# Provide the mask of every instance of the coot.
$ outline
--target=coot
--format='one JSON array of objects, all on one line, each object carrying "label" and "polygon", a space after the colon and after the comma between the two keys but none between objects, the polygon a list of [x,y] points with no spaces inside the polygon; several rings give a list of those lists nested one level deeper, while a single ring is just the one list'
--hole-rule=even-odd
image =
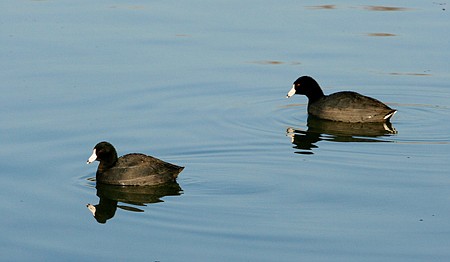
[{"label": "coot", "polygon": [[112,144],[104,141],[99,143],[94,147],[93,152],[87,163],[89,164],[97,160],[100,162],[96,174],[96,181],[100,183],[116,185],[131,185],[135,186],[140,185],[156,185],[175,181],[178,175],[184,168],[161,160],[153,157],[138,153],[127,154],[118,158],[117,153]]},{"label": "coot", "polygon": [[376,99],[350,91],[337,92],[329,95],[325,95],[316,81],[311,76],[302,76],[295,81],[292,88],[287,95],[288,98],[296,94],[306,95],[308,98],[308,112],[309,114],[322,119],[345,122],[387,122],[398,110],[393,109]]}]

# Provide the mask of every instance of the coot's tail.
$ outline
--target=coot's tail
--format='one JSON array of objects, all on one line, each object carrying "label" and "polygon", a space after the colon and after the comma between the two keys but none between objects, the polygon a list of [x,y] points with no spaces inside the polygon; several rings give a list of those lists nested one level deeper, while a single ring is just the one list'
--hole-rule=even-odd
[{"label": "coot's tail", "polygon": [[384,119],[387,121],[389,121],[392,116],[398,111],[394,109],[392,110],[387,114],[384,116]]}]

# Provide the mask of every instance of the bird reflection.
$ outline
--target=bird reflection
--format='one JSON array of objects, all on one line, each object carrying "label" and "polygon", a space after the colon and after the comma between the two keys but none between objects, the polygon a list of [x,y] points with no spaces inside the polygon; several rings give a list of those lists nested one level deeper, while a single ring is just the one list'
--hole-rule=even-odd
[{"label": "bird reflection", "polygon": [[[178,183],[174,182],[155,186],[142,186],[138,187],[130,186],[123,186],[100,184],[98,183],[96,187],[97,191],[97,195],[99,198],[99,202],[97,205],[87,204],[87,207],[99,223],[105,223],[114,216],[117,209],[118,208],[129,211],[136,212],[143,212],[145,211],[135,206],[145,206],[148,204],[162,202],[161,198],[167,196],[176,196],[182,194],[182,190]],[[130,204],[128,205],[122,205],[117,203]]]},{"label": "bird reflection", "polygon": [[300,150],[294,153],[303,154],[313,154],[312,149],[318,148],[317,143],[322,140],[337,142],[390,142],[390,141],[382,138],[398,133],[397,132],[390,122],[382,123],[353,123],[339,122],[320,119],[312,116],[308,116],[307,124],[308,129],[305,131],[289,127],[287,130],[287,136],[290,136],[295,148]]}]

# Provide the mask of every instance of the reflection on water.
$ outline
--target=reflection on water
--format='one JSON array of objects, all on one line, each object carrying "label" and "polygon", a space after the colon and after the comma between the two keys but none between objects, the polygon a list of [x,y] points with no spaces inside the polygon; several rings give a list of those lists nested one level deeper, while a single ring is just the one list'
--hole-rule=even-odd
[{"label": "reflection on water", "polygon": [[305,131],[292,128],[287,128],[287,136],[291,137],[292,142],[295,146],[293,147],[300,150],[295,153],[304,154],[312,154],[312,148],[318,148],[317,142],[324,140],[336,142],[391,142],[387,140],[380,139],[380,137],[388,136],[397,133],[397,132],[390,122],[384,123],[349,123],[324,120],[309,116],[307,123],[308,129]]},{"label": "reflection on water", "polygon": [[396,36],[396,34],[388,33],[368,33],[367,36],[376,37],[389,37]]},{"label": "reflection on water", "polygon": [[432,71],[428,70],[424,70],[423,72],[389,72],[373,71],[373,73],[386,75],[395,76],[409,76],[420,77],[424,77],[433,76],[433,74],[429,73]]},{"label": "reflection on water", "polygon": [[[371,11],[404,11],[413,10],[410,8],[400,7],[380,6],[362,6],[363,9]],[[305,7],[308,9],[317,10],[330,10],[337,9],[337,6],[335,5],[319,5],[317,6],[309,6]],[[348,7],[351,8],[359,8],[357,7]]]},{"label": "reflection on water", "polygon": [[306,8],[311,9],[336,9],[336,5],[321,5],[317,6],[309,6]]},{"label": "reflection on water", "polygon": [[302,63],[294,61],[292,62],[288,62],[272,60],[261,60],[259,61],[250,61],[249,63],[253,64],[264,65],[279,65],[284,64],[295,65],[299,65]]},{"label": "reflection on water", "polygon": [[432,74],[426,73],[422,73],[406,72],[392,72],[390,73],[389,74],[389,75],[400,76],[432,76]]},{"label": "reflection on water", "polygon": [[365,6],[364,9],[372,11],[406,11],[411,10],[410,8],[398,7],[379,6]]},{"label": "reflection on water", "polygon": [[118,205],[119,202],[138,206],[145,206],[148,204],[162,202],[161,198],[167,196],[174,196],[181,195],[182,190],[178,183],[174,182],[156,186],[141,186],[137,187],[133,186],[120,186],[101,184],[97,184],[97,195],[99,198],[99,202],[97,205],[87,204],[88,209],[91,211],[98,223],[106,223],[106,221],[114,216],[118,207],[124,210],[135,212],[145,212],[141,209],[127,205]]}]

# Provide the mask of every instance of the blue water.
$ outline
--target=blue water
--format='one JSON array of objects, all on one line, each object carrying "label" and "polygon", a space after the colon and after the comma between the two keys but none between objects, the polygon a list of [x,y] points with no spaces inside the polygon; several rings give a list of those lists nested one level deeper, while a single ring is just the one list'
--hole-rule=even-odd
[{"label": "blue water", "polygon": [[[105,261],[110,260],[187,261],[449,261],[450,224],[449,129],[450,69],[448,4],[444,2],[394,1],[387,6],[371,1],[342,4],[289,1],[228,1],[223,3],[158,1],[111,2],[107,1],[3,1],[0,5],[0,61],[2,85],[0,127],[1,137],[0,162],[1,166],[0,201],[2,232],[0,239],[1,261]],[[392,132],[372,132],[378,128],[323,126],[308,122],[305,96],[284,97],[299,75],[312,75],[322,86],[325,93],[352,90],[380,99],[399,111],[392,120]],[[96,189],[95,176],[96,164],[85,165],[94,145],[103,140],[111,142],[121,154],[142,152],[185,167],[178,180],[179,189],[120,192],[109,189]],[[85,205],[99,205],[100,197],[109,207],[109,217],[99,223]]]}]

